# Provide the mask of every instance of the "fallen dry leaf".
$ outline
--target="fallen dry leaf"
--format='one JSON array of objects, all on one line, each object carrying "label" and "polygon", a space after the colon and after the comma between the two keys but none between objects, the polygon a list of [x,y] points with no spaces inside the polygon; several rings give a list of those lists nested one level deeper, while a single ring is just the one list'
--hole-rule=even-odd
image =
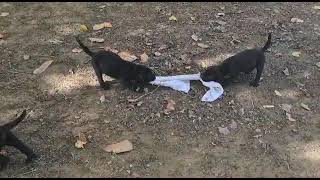
[{"label": "fallen dry leaf", "polygon": [[87,140],[85,134],[80,132],[79,135],[79,140],[85,143],[87,143]]},{"label": "fallen dry leaf", "polygon": [[313,9],[318,10],[320,10],[320,6],[314,6]]},{"label": "fallen dry leaf", "polygon": [[287,119],[292,122],[293,122],[297,121],[291,117],[291,114],[286,112]]},{"label": "fallen dry leaf", "polygon": [[121,141],[121,142],[109,145],[108,146],[103,149],[108,152],[119,153],[127,152],[133,150],[133,146],[131,142],[128,140],[123,140],[125,141]]},{"label": "fallen dry leaf", "polygon": [[283,73],[287,76],[291,75],[290,74],[288,68],[285,68],[283,71]]},{"label": "fallen dry leaf", "polygon": [[197,45],[202,48],[207,49],[205,48],[209,48],[209,46],[205,44],[201,43],[198,43]]},{"label": "fallen dry leaf", "polygon": [[2,12],[0,15],[2,17],[8,16],[10,14],[7,12]]},{"label": "fallen dry leaf", "polygon": [[147,54],[145,53],[144,53],[140,55],[140,59],[142,63],[144,63],[148,62],[148,58],[149,58]]},{"label": "fallen dry leaf", "polygon": [[231,130],[232,129],[236,129],[237,128],[237,124],[233,119],[230,125]]},{"label": "fallen dry leaf", "polygon": [[161,56],[161,53],[159,52],[155,52],[154,55],[157,56]]},{"label": "fallen dry leaf", "polygon": [[72,52],[77,53],[79,53],[83,51],[83,50],[79,48],[76,48],[72,49]]},{"label": "fallen dry leaf", "polygon": [[126,51],[122,51],[124,52],[120,52],[118,55],[123,59],[127,61],[131,62],[137,59],[139,59],[134,55],[133,55]]},{"label": "fallen dry leaf", "polygon": [[103,38],[89,38],[90,41],[93,42],[101,43],[105,41],[104,40]]},{"label": "fallen dry leaf", "polygon": [[224,135],[226,135],[230,134],[230,132],[228,128],[227,127],[223,128],[222,127],[218,127],[219,132]]},{"label": "fallen dry leaf", "polygon": [[274,105],[263,105],[263,108],[274,108]]},{"label": "fallen dry leaf", "polygon": [[33,74],[40,74],[46,70],[51,64],[53,61],[51,60],[44,62],[42,65],[33,71]]},{"label": "fallen dry leaf", "polygon": [[299,104],[302,105],[300,106],[306,110],[310,111],[311,109],[308,107],[309,106],[303,103]]},{"label": "fallen dry leaf", "polygon": [[302,52],[295,51],[293,53],[292,51],[292,56],[296,57],[300,57],[301,53]]},{"label": "fallen dry leaf", "polygon": [[291,22],[296,23],[300,23],[305,22],[301,19],[297,18],[291,18]]},{"label": "fallen dry leaf", "polygon": [[139,107],[144,103],[141,101],[139,101],[137,104],[138,108]]},{"label": "fallen dry leaf", "polygon": [[277,96],[282,96],[282,94],[278,91],[276,90],[274,91]]},{"label": "fallen dry leaf", "polygon": [[102,95],[99,100],[100,100],[101,103],[104,103],[105,101],[106,100],[104,95]]},{"label": "fallen dry leaf", "polygon": [[64,42],[57,39],[50,39],[49,42],[54,44],[58,44]]},{"label": "fallen dry leaf", "polygon": [[198,41],[199,39],[197,35],[193,34],[191,37],[194,41]]},{"label": "fallen dry leaf", "polygon": [[25,60],[29,60],[30,59],[30,55],[24,55],[23,58]]},{"label": "fallen dry leaf", "polygon": [[288,104],[282,104],[281,107],[285,112],[290,113],[291,109],[292,109],[292,105]]},{"label": "fallen dry leaf", "polygon": [[74,74],[75,73],[73,69],[72,68],[67,71],[71,74]]},{"label": "fallen dry leaf", "polygon": [[166,108],[164,112],[165,114],[169,114],[170,112],[175,110],[175,107],[174,107],[176,103],[174,103],[176,102],[170,99],[166,99],[167,103]]},{"label": "fallen dry leaf", "polygon": [[315,65],[320,68],[320,62],[317,62]]},{"label": "fallen dry leaf", "polygon": [[113,25],[109,22],[103,22],[105,23],[96,24],[93,26],[93,30],[99,30],[105,28],[111,28],[112,26]]},{"label": "fallen dry leaf", "polygon": [[116,54],[118,54],[119,51],[110,47],[106,47],[104,48],[106,51],[110,51]]},{"label": "fallen dry leaf", "polygon": [[79,134],[79,138],[75,144],[75,147],[81,149],[79,148],[84,148],[84,145],[87,144],[87,139],[85,135],[85,134],[80,132]]},{"label": "fallen dry leaf", "polygon": [[88,27],[86,25],[82,24],[81,26],[80,24],[80,31],[84,32],[87,31],[88,31]]},{"label": "fallen dry leaf", "polygon": [[225,13],[217,13],[216,17],[220,17],[225,16]]},{"label": "fallen dry leaf", "polygon": [[169,17],[169,20],[172,21],[177,21],[177,18],[176,17],[172,15],[173,16]]},{"label": "fallen dry leaf", "polygon": [[83,150],[84,146],[84,143],[82,141],[78,140],[77,140],[75,144],[75,147],[79,149],[82,148]]}]

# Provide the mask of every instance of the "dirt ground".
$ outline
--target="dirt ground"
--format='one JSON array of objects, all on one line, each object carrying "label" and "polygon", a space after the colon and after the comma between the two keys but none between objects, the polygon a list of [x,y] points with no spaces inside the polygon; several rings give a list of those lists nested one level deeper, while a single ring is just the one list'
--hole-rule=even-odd
[{"label": "dirt ground", "polygon": [[[43,3],[0,3],[0,13],[10,13],[0,17],[0,33],[5,36],[0,40],[1,55],[0,78],[0,107],[1,123],[11,120],[26,107],[29,113],[28,117],[15,128],[14,132],[41,157],[32,164],[24,165],[25,156],[12,147],[4,148],[11,160],[7,168],[0,173],[0,177],[320,177],[320,110],[319,106],[320,68],[315,65],[319,62],[320,10],[312,8],[320,3],[277,3],[273,2],[263,3],[254,2],[250,3],[220,2],[204,3]],[[84,52],[74,53],[72,49],[79,48],[73,36],[80,33],[85,44],[96,50],[107,46],[120,51],[129,51],[138,57],[144,52],[150,57],[146,64],[160,75],[170,75],[196,73],[209,65],[216,63],[225,57],[250,47],[261,46],[266,42],[268,32],[273,32],[272,46],[266,54],[267,60],[259,88],[250,87],[247,78],[253,79],[255,71],[250,75],[243,75],[231,86],[225,89],[224,98],[211,103],[204,103],[199,100],[206,90],[200,83],[194,82],[190,93],[186,94],[163,87],[148,86],[149,94],[143,97],[137,103],[130,103],[127,99],[137,98],[144,94],[139,94],[115,85],[108,91],[101,90],[92,68],[86,61],[90,59]],[[122,154],[114,154],[103,151],[104,146],[127,139],[133,143],[133,150]],[[88,136],[89,141],[82,150],[75,147],[78,131]],[[164,114],[166,98],[176,101],[175,110],[168,115]],[[39,75],[32,74],[42,63],[49,60],[54,60],[46,71]],[[106,21],[111,22],[113,27],[96,31],[92,30],[92,26]],[[91,43],[89,37],[104,38],[105,43]],[[288,120],[284,107],[291,106],[290,114],[294,120]],[[230,132],[226,135],[218,130],[227,126]],[[85,32],[80,31],[80,24],[88,26],[89,30]],[[197,46],[198,42],[208,45],[207,49]],[[299,18],[304,22],[291,22],[291,18]],[[302,53],[298,58],[291,55],[295,51]],[[194,34],[200,38],[197,42],[190,37]],[[289,76],[283,73],[284,68],[288,68]],[[105,95],[105,102],[101,103],[99,98]],[[174,14],[178,21],[168,19]],[[309,110],[302,107],[301,103],[307,104]],[[276,96],[275,89],[282,95]],[[50,40],[59,40],[55,44]],[[158,51],[160,56],[153,55]],[[22,58],[28,54],[30,58]]]}]

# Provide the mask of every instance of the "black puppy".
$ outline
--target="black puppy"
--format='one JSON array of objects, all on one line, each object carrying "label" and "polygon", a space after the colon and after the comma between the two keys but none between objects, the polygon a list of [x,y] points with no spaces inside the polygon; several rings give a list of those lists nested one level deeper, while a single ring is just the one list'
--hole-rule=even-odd
[{"label": "black puppy", "polygon": [[153,71],[149,68],[145,66],[137,64],[123,60],[120,56],[110,51],[100,50],[102,51],[94,52],[90,51],[89,48],[83,45],[78,36],[75,38],[80,46],[84,51],[86,53],[92,57],[91,62],[99,82],[100,86],[105,90],[110,89],[110,83],[104,82],[101,74],[105,74],[119,80],[127,87],[135,91],[138,89],[139,92],[142,92],[144,86],[155,79],[155,75]]},{"label": "black puppy", "polygon": [[[37,157],[33,151],[15,136],[10,130],[12,129],[26,117],[26,110],[24,110],[22,114],[15,120],[4,125],[0,126],[0,151],[6,145],[15,147],[27,156],[27,158],[26,162],[28,163],[37,158]],[[7,164],[9,160],[9,158],[5,156],[1,155],[0,156],[0,170],[2,170]]]},{"label": "black puppy", "polygon": [[271,45],[271,33],[268,34],[268,39],[264,47],[260,48],[251,49],[245,50],[233,56],[226,59],[222,64],[210,67],[200,74],[203,81],[215,81],[219,83],[223,86],[227,84],[227,78],[224,76],[230,76],[231,79],[237,77],[240,72],[244,72],[248,74],[256,68],[257,72],[254,81],[250,82],[250,85],[255,87],[259,86],[260,79],[264,66],[265,61],[265,57],[264,53]]}]

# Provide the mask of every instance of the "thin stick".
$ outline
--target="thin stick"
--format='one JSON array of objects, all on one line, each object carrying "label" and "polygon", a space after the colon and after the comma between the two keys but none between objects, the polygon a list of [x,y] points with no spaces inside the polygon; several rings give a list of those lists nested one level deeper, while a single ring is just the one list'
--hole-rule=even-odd
[{"label": "thin stick", "polygon": [[129,100],[129,102],[136,102],[142,98],[146,96],[155,92],[160,86],[156,86],[158,87],[152,91],[141,96],[135,99]]},{"label": "thin stick", "polygon": [[14,71],[16,72],[10,71],[13,73],[18,73],[16,74],[20,73],[29,74],[33,74],[33,72],[20,71],[16,70]]},{"label": "thin stick", "polygon": [[58,56],[43,55],[34,55],[32,56],[45,57],[52,57],[53,58]]}]

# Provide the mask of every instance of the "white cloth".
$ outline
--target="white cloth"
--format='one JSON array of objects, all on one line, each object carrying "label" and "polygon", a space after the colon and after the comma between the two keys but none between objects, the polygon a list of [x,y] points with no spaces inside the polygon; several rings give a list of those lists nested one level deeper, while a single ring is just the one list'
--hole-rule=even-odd
[{"label": "white cloth", "polygon": [[190,81],[193,80],[200,80],[204,86],[208,87],[209,89],[201,99],[201,101],[206,102],[211,102],[216,100],[217,99],[222,95],[224,91],[222,86],[218,83],[213,81],[207,82],[202,81],[200,77],[200,73],[196,74],[185,75],[167,76],[156,76],[156,78],[154,81],[150,82],[150,84],[163,86],[172,88],[172,89],[188,93],[190,89]]}]

